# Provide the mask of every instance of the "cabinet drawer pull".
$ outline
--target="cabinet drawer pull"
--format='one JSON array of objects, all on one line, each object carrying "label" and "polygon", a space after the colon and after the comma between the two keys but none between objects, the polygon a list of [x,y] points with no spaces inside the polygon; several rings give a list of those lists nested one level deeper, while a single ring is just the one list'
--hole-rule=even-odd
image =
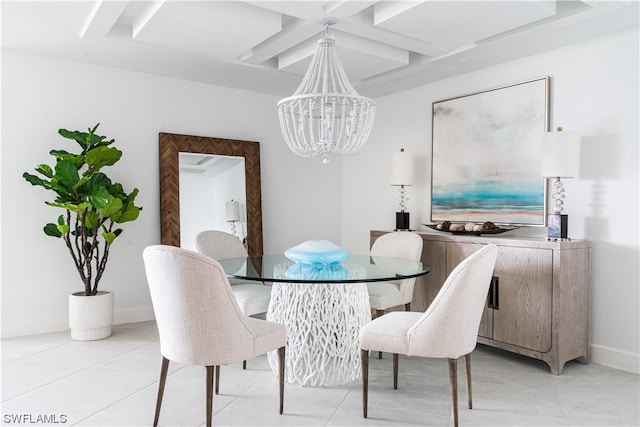
[{"label": "cabinet drawer pull", "polygon": [[499,278],[496,276],[492,276],[489,288],[488,295],[488,308],[495,309],[499,309]]}]

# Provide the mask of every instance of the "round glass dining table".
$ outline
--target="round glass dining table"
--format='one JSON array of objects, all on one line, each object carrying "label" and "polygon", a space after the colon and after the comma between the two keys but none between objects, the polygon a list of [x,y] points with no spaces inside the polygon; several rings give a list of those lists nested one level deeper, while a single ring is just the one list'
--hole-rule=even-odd
[{"label": "round glass dining table", "polygon": [[[282,255],[264,255],[249,257],[231,258],[219,261],[228,277],[243,280],[260,281],[272,286],[271,298],[265,319],[285,325],[288,337],[285,361],[285,380],[305,386],[336,386],[349,383],[360,377],[360,363],[359,336],[360,329],[372,319],[367,288],[367,282],[397,282],[411,279],[427,274],[431,267],[420,262],[397,258],[363,255],[351,255],[341,263],[323,264],[310,264],[296,263]],[[272,370],[277,373],[277,355],[269,353],[268,358]]]}]

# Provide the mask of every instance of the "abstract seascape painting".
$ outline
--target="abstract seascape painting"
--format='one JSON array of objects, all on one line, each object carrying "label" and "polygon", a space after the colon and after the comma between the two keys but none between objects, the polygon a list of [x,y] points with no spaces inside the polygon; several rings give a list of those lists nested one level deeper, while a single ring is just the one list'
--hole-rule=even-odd
[{"label": "abstract seascape painting", "polygon": [[431,222],[481,222],[490,221],[496,224],[542,226],[546,225],[546,180],[540,176],[543,137],[548,130],[549,105],[548,101],[549,77],[538,79],[450,99],[434,102],[432,114],[432,155]]}]

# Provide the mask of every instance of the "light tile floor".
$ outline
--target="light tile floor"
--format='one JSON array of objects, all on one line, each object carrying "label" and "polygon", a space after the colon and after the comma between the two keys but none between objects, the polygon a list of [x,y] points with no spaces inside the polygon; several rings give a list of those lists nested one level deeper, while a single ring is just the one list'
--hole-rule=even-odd
[{"label": "light tile floor", "polygon": [[[116,326],[110,339],[92,342],[73,342],[66,332],[2,339],[1,408],[3,425],[145,426],[152,425],[160,362],[158,336],[154,321]],[[277,382],[264,356],[249,361],[247,370],[243,371],[240,364],[222,367],[220,394],[214,397],[214,425],[225,426],[446,426],[450,424],[448,373],[446,360],[400,357],[399,389],[392,388],[390,355],[385,355],[382,361],[372,356],[370,365],[369,419],[362,419],[360,382],[334,388],[316,388],[287,384],[285,390],[285,410],[283,415],[278,415]],[[640,397],[639,376],[594,364],[567,363],[561,376],[551,375],[547,366],[542,362],[479,345],[472,355],[474,410],[467,409],[463,363],[460,364],[460,426],[640,426],[639,405]],[[199,426],[204,424],[204,368],[171,364],[159,426]]]}]

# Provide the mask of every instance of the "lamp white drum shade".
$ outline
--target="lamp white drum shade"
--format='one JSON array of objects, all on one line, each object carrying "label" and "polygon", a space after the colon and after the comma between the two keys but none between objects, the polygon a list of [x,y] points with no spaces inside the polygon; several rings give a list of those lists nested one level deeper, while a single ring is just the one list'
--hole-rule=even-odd
[{"label": "lamp white drum shade", "polygon": [[235,221],[239,221],[240,219],[239,208],[239,202],[237,201],[231,200],[226,202],[226,220],[229,222]]},{"label": "lamp white drum shade", "polygon": [[556,132],[548,132],[545,136],[543,143],[541,177],[560,178],[570,178],[577,177],[579,171],[580,149],[580,135],[573,132],[565,132],[560,127]]},{"label": "lamp white drum shade", "polygon": [[414,178],[414,158],[402,149],[401,151],[392,153],[391,174],[391,185],[398,186],[403,185],[408,186],[413,184]]}]

